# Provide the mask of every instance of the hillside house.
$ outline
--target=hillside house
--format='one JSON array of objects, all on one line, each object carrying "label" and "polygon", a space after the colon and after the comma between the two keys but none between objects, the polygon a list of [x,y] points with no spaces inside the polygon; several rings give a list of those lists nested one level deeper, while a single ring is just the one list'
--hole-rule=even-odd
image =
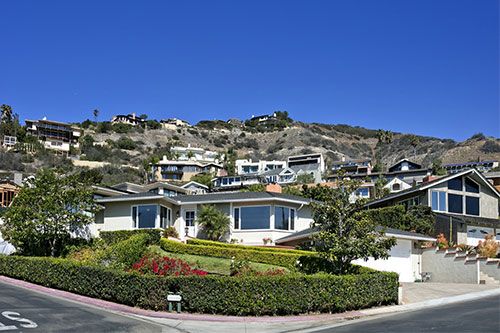
[{"label": "hillside house", "polygon": [[168,118],[170,119],[166,119],[160,120],[160,125],[161,123],[162,128],[172,130],[176,130],[179,128],[188,127],[192,126],[189,123],[189,122],[179,119],[175,118]]},{"label": "hillside house", "polygon": [[496,239],[500,241],[499,203],[500,194],[497,190],[481,173],[474,169],[469,169],[461,172],[442,177],[429,177],[420,185],[398,192],[377,200],[368,203],[364,206],[369,209],[397,205],[403,205],[407,207],[414,205],[422,205],[429,206],[436,213],[436,222],[435,226],[436,234],[443,233],[449,241],[477,246],[478,241],[484,239],[484,234],[496,234]]},{"label": "hillside house", "polygon": [[116,115],[112,117],[111,122],[113,124],[125,124],[133,126],[142,126],[145,124],[146,120],[138,116],[137,117],[135,113],[130,113],[132,114],[124,115]]},{"label": "hillside house", "polygon": [[79,148],[79,143],[78,141],[83,134],[83,131],[79,128],[66,123],[48,120],[45,117],[40,120],[25,120],[26,126],[27,134],[36,137],[40,143],[44,146],[45,149],[53,150],[57,152],[69,153],[71,147]]},{"label": "hillside house", "polygon": [[203,173],[208,173],[219,176],[223,175],[223,169],[222,165],[215,163],[205,163],[194,161],[187,161],[169,160],[165,157],[157,163],[150,164],[150,181],[180,181],[189,182],[193,176]]}]

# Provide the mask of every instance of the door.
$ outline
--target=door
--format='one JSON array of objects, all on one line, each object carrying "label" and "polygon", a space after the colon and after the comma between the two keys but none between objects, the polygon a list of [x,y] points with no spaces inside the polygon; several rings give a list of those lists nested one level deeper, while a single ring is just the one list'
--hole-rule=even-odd
[{"label": "door", "polygon": [[193,210],[186,210],[184,215],[185,225],[185,229],[184,231],[186,236],[192,237],[196,237],[196,233],[195,216],[195,211]]}]

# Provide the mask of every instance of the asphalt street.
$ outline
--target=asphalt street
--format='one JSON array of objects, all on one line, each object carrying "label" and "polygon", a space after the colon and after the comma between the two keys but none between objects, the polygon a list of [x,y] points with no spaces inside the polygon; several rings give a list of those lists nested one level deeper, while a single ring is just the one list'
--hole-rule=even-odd
[{"label": "asphalt street", "polygon": [[410,312],[385,316],[381,318],[357,321],[342,326],[325,329],[319,329],[314,333],[345,333],[349,332],[366,333],[385,332],[383,333],[419,332],[460,333],[472,333],[500,332],[500,296],[485,298],[477,300]]},{"label": "asphalt street", "polygon": [[169,332],[169,329],[155,324],[129,317],[124,316],[103,310],[45,295],[25,289],[3,283],[0,283],[0,332],[25,332],[29,333],[44,332],[83,332],[87,333],[92,332],[163,332]]}]

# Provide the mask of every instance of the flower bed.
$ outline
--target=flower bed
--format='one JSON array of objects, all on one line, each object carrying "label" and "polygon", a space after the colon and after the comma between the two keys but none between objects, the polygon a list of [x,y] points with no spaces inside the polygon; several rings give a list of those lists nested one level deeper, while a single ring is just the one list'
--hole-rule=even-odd
[{"label": "flower bed", "polygon": [[217,276],[186,276],[166,277],[140,274],[108,269],[96,266],[86,266],[70,260],[38,257],[0,256],[0,274],[50,287],[64,290],[88,296],[148,309],[163,310],[167,308],[167,296],[169,292],[180,293],[183,298],[183,308],[186,312],[232,315],[287,315],[314,312],[340,312],[396,302],[398,293],[398,277],[396,273],[376,272],[339,276],[323,274],[309,275],[292,274],[273,276],[249,276],[239,277]]}]

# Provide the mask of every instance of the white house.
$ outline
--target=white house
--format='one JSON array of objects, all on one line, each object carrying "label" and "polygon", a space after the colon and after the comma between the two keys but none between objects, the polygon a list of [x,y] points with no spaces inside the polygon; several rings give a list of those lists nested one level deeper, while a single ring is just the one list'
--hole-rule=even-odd
[{"label": "white house", "polygon": [[96,215],[96,222],[90,226],[91,233],[97,236],[100,231],[117,230],[129,230],[145,228],[165,228],[171,226],[177,230],[181,238],[192,237],[203,237],[203,231],[198,225],[196,221],[199,212],[203,205],[214,205],[231,219],[231,229],[225,240],[235,239],[240,243],[252,245],[264,245],[263,239],[268,238],[273,241],[301,230],[309,228],[312,221],[312,213],[310,207],[311,200],[306,198],[274,192],[229,192],[189,195],[170,196],[156,192],[139,193],[115,195],[95,199],[104,209]]}]

